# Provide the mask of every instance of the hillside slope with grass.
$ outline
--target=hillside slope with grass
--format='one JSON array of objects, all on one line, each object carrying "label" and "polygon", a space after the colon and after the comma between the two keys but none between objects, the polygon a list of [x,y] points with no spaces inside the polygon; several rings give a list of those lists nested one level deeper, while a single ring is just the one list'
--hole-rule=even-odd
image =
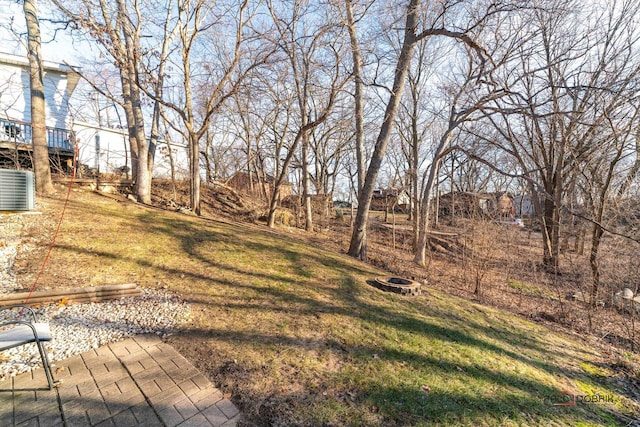
[{"label": "hillside slope with grass", "polygon": [[[560,334],[538,324],[425,287],[421,296],[407,297],[383,292],[367,284],[367,280],[386,273],[356,260],[257,225],[217,221],[142,206],[116,198],[78,191],[73,193],[58,239],[40,281],[39,288],[99,285],[134,282],[143,287],[170,289],[192,305],[192,320],[167,340],[215,382],[243,411],[246,425],[376,426],[413,425],[541,425],[632,425],[640,418],[640,407],[626,385],[619,382],[607,356],[593,349],[579,337]],[[42,215],[33,227],[24,230],[29,250],[19,252],[14,268],[18,281],[27,288],[36,276],[64,201],[55,197],[38,200]]]}]

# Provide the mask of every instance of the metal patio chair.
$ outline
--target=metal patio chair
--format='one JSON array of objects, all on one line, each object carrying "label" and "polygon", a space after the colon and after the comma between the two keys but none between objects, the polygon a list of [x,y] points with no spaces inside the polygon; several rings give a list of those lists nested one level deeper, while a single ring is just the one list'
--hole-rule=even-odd
[{"label": "metal patio chair", "polygon": [[[35,343],[39,351],[48,384],[47,390],[52,390],[54,383],[48,359],[43,343],[51,340],[51,335],[50,328],[48,323],[39,322],[35,312],[31,307],[24,305],[12,305],[10,306],[0,307],[0,315],[7,310],[12,310],[16,312],[16,316],[11,320],[6,320],[0,323],[0,351],[6,350],[31,343]],[[2,318],[7,319],[8,317],[2,315]]]}]

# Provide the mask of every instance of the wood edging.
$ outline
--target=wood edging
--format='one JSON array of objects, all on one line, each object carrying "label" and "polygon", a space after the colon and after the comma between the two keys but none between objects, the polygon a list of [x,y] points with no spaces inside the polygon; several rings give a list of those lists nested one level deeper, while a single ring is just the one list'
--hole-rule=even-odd
[{"label": "wood edging", "polygon": [[133,296],[137,296],[142,293],[136,284],[121,284],[119,285],[107,285],[94,287],[66,288],[55,289],[30,293],[29,292],[13,293],[0,296],[0,306],[4,306],[16,304],[39,304],[54,303],[64,301],[65,303],[96,302]]}]

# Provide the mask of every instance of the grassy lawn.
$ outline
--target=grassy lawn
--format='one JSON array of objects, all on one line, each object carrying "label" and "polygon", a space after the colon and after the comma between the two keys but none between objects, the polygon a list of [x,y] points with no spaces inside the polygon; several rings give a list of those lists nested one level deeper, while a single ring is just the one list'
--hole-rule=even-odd
[{"label": "grassy lawn", "polygon": [[[52,254],[43,285],[67,286],[75,280],[94,285],[134,282],[146,287],[167,287],[192,304],[192,320],[168,340],[216,383],[242,410],[250,425],[472,425],[476,426],[535,425],[621,425],[637,416],[638,405],[613,385],[600,356],[583,343],[517,317],[426,288],[420,297],[405,297],[380,291],[366,281],[385,273],[338,253],[329,252],[260,226],[226,223],[137,206],[97,195],[74,193],[57,245]],[[566,400],[563,391],[580,396],[598,394],[611,402],[579,402],[574,406],[553,406]],[[17,261],[27,283],[41,260],[37,251]],[[55,213],[60,209],[61,201],[49,198],[44,204]]]}]

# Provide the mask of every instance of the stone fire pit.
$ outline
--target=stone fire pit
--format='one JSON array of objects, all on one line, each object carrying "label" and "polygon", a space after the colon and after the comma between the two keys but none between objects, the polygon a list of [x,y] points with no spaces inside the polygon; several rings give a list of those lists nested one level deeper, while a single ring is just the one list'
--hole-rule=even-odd
[{"label": "stone fire pit", "polygon": [[421,295],[421,285],[420,283],[409,279],[390,276],[392,277],[378,277],[370,284],[382,290],[396,293],[404,295]]}]

